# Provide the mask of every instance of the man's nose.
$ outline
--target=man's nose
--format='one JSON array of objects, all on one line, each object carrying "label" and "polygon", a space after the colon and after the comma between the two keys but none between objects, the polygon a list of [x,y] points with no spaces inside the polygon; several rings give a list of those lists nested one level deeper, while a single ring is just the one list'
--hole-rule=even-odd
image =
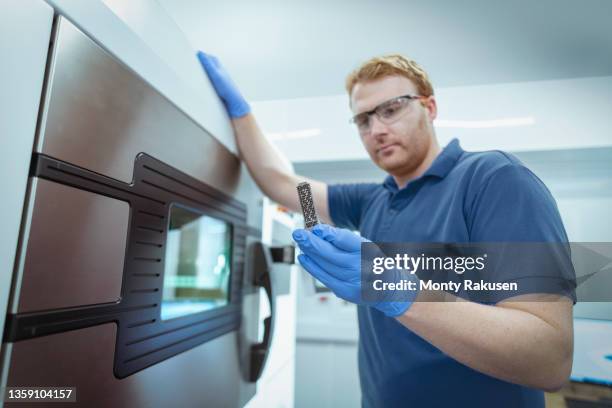
[{"label": "man's nose", "polygon": [[380,120],[377,115],[373,114],[375,115],[371,115],[369,119],[370,131],[371,136],[376,136],[382,134],[386,134],[387,132],[387,126],[382,122]]}]

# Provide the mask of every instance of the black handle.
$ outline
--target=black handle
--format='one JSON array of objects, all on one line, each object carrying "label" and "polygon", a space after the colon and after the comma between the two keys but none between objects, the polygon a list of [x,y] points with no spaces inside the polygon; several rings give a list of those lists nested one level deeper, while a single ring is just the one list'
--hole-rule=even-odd
[{"label": "black handle", "polygon": [[252,248],[253,286],[258,287],[263,287],[269,300],[270,308],[270,316],[264,319],[264,333],[262,342],[253,344],[250,347],[249,382],[256,382],[260,377],[265,366],[266,361],[268,357],[274,331],[275,315],[275,295],[272,284],[271,277],[271,269],[273,263],[283,263],[294,264],[295,249],[293,246],[271,247],[271,248],[260,242],[255,242]]},{"label": "black handle", "polygon": [[255,242],[253,248],[253,254],[252,258],[254,274],[253,275],[253,284],[257,287],[263,287],[269,300],[270,308],[270,316],[264,319],[264,335],[261,343],[252,344],[250,350],[249,381],[256,382],[262,374],[269,352],[273,335],[275,317],[275,297],[273,291],[270,274],[273,261],[270,250],[266,245],[260,242]]}]

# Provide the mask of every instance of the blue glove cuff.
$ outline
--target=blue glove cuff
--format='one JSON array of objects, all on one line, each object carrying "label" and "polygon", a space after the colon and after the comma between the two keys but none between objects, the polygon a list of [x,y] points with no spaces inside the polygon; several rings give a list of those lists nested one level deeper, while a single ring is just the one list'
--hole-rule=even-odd
[{"label": "blue glove cuff", "polygon": [[247,101],[243,99],[237,99],[229,103],[225,103],[225,105],[229,115],[232,119],[239,118],[245,116],[251,112],[251,108]]},{"label": "blue glove cuff", "polygon": [[384,307],[380,307],[383,305],[379,305],[377,308],[383,312],[386,316],[395,318],[404,314],[411,306],[413,302],[406,301],[404,302],[392,302],[384,303]]},{"label": "blue glove cuff", "polygon": [[[391,300],[395,295],[389,295],[389,300],[377,302],[374,307],[383,312],[386,316],[391,317],[397,317],[405,313],[412,305],[419,294],[418,285],[416,290],[409,291],[401,295],[401,300]],[[414,281],[415,279],[418,283],[418,278],[414,275],[410,275]]]}]

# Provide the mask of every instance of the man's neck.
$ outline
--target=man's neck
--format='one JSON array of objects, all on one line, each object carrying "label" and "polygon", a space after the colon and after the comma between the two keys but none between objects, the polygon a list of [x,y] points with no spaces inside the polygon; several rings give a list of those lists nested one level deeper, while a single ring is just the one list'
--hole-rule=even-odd
[{"label": "man's neck", "polygon": [[430,148],[425,158],[417,168],[406,174],[396,175],[392,175],[399,189],[404,188],[410,181],[415,179],[421,176],[431,165],[435,159],[439,154],[441,150],[436,140],[434,139]]}]

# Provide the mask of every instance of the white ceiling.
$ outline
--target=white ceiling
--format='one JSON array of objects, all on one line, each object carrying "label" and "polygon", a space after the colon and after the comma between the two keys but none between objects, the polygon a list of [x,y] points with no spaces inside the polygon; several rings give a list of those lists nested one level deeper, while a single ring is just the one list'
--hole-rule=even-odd
[{"label": "white ceiling", "polygon": [[435,87],[445,87],[612,75],[612,0],[494,0],[388,1],[350,0],[316,1],[285,0],[263,1],[158,0],[181,28],[195,49],[203,49],[220,57],[247,98],[252,101],[271,100],[342,94],[345,75],[362,61],[372,56],[392,52],[405,54],[420,62],[430,74]]}]

